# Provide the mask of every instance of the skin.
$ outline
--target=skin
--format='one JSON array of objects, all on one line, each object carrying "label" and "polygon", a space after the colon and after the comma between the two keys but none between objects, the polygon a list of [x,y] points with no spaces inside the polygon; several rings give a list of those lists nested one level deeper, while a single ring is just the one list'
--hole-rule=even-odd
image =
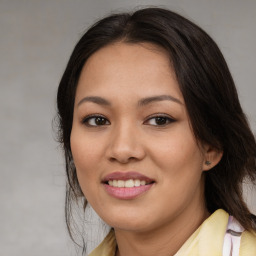
[{"label": "skin", "polygon": [[[102,48],[91,56],[84,66],[79,80],[75,99],[73,123],[71,135],[71,148],[77,171],[79,183],[86,198],[98,214],[104,221],[115,229],[116,238],[118,246],[117,255],[125,256],[132,255],[156,255],[160,256],[173,255],[209,215],[204,202],[204,173],[219,162],[221,155],[208,145],[202,145],[196,141],[190,126],[185,104],[168,57],[165,51],[151,44],[129,44],[120,42]],[[154,185],[145,193],[131,200],[125,200],[114,198],[107,193],[102,183],[102,179],[107,175],[117,171],[122,172],[135,171],[147,176],[155,181]],[[138,104],[142,99],[166,94],[174,99],[169,99],[152,101],[145,104]],[[97,114],[103,116],[103,125],[95,125],[95,118],[91,117],[87,122],[82,122],[87,116]],[[101,97],[109,103],[90,101],[83,98],[96,96]],[[159,114],[164,115],[164,124],[160,125],[156,122],[156,118]],[[205,164],[205,160],[211,161],[210,167]]]}]

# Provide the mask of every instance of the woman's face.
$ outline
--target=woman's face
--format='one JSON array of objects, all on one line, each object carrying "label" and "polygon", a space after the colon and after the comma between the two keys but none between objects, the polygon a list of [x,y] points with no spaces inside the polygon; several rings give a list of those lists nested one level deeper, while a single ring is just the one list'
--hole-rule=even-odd
[{"label": "woman's face", "polygon": [[137,231],[148,231],[179,219],[193,221],[193,217],[201,211],[206,211],[204,203],[204,188],[203,171],[210,168],[204,165],[210,150],[204,145],[199,146],[195,139],[189,123],[186,107],[167,54],[162,50],[150,44],[137,44],[115,43],[99,50],[90,57],[83,68],[78,84],[75,100],[73,123],[71,135],[71,148],[79,182],[83,192],[88,201],[103,220],[111,226],[117,229]]}]

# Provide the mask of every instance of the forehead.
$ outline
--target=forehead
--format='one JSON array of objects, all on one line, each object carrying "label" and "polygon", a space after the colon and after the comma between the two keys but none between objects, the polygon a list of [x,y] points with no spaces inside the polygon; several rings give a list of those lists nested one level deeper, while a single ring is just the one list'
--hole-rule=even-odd
[{"label": "forehead", "polygon": [[156,71],[158,67],[161,68],[165,67],[168,71],[168,73],[172,73],[173,69],[167,51],[160,47],[149,43],[135,43],[117,42],[112,44],[111,44],[104,47],[95,52],[92,56],[89,57],[84,66],[83,69],[86,72],[87,69],[93,69],[99,66],[104,66],[104,70],[108,70],[108,68],[115,66],[116,69],[118,65],[121,69],[124,64],[126,69],[131,68],[131,70],[138,61],[141,65],[144,70],[146,65],[148,70],[151,68]]},{"label": "forehead", "polygon": [[117,90],[124,89],[122,90],[134,89],[133,93],[140,92],[155,94],[160,88],[164,94],[171,91],[179,97],[182,98],[176,78],[176,76],[168,54],[164,49],[149,43],[130,43],[118,42],[102,48],[96,52],[88,59],[83,68],[78,83],[78,92],[83,91],[83,92],[92,93],[96,90],[100,90],[107,95],[109,89]]}]

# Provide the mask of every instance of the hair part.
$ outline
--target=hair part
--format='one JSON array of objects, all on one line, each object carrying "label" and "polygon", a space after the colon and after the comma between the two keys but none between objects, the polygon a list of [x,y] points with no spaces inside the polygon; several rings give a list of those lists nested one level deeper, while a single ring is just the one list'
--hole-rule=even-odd
[{"label": "hair part", "polygon": [[196,139],[202,143],[206,143],[223,152],[223,156],[220,163],[205,173],[205,200],[208,209],[211,213],[220,208],[225,210],[232,215],[248,230],[256,230],[256,217],[250,213],[243,199],[242,190],[243,181],[246,176],[253,182],[256,178],[256,144],[254,136],[250,129],[245,115],[240,105],[235,85],[225,60],[216,43],[200,28],[185,18],[171,11],[159,8],[147,8],[131,13],[124,13],[111,15],[97,22],[84,34],[75,47],[59,85],[57,99],[59,126],[59,140],[62,145],[65,153],[67,179],[66,210],[66,218],[67,226],[71,236],[70,225],[70,202],[84,197],[79,185],[75,168],[73,164],[70,142],[70,137],[72,126],[74,103],[77,84],[82,68],[89,57],[98,50],[112,43],[121,42],[136,44],[146,42],[160,47],[165,50],[174,69],[180,89],[183,95],[191,124]]}]

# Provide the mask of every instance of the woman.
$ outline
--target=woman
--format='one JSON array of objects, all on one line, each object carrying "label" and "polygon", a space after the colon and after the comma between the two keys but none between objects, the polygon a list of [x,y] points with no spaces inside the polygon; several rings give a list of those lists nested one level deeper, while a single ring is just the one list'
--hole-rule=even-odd
[{"label": "woman", "polygon": [[70,229],[70,210],[72,200],[83,199],[85,208],[87,200],[98,214],[112,229],[101,245],[89,255],[178,255],[256,255],[256,217],[251,214],[242,198],[242,183],[245,176],[255,181],[256,171],[256,143],[240,105],[234,83],[223,56],[215,43],[203,30],[184,18],[170,11],[158,8],[148,8],[131,13],[113,15],[101,20],[88,30],[75,47],[58,88],[58,110],[60,126],[60,140],[65,150],[66,168],[68,178],[66,208],[67,223]]}]

